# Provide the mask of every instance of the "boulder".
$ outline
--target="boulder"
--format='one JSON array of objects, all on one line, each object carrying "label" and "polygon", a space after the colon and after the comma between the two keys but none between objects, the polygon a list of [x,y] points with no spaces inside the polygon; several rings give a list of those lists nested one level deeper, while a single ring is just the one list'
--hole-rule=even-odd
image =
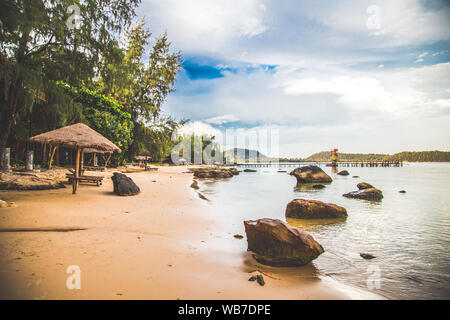
[{"label": "boulder", "polygon": [[383,198],[382,191],[379,190],[373,187],[372,188],[362,189],[344,194],[342,195],[345,197],[349,198],[353,198],[367,200],[377,201],[382,199]]},{"label": "boulder", "polygon": [[288,203],[286,208],[285,215],[290,218],[307,219],[337,218],[347,218],[347,213],[346,209],[335,204],[330,203],[326,203],[319,201],[315,200],[295,199]]},{"label": "boulder", "polygon": [[136,185],[132,179],[125,175],[124,174],[115,172],[111,178],[113,182],[114,192],[115,193],[122,196],[129,196],[138,194],[140,192],[140,188]]},{"label": "boulder", "polygon": [[245,230],[248,243],[248,250],[255,252],[253,256],[258,262],[265,264],[275,266],[301,266],[307,264],[324,252],[323,247],[309,234],[297,228],[293,227],[282,221],[277,219],[264,218],[262,219],[244,221]]},{"label": "boulder", "polygon": [[348,176],[349,174],[350,173],[346,170],[343,170],[339,172],[336,174],[343,176]]},{"label": "boulder", "polygon": [[374,188],[373,186],[367,183],[363,182],[357,184],[357,188],[360,190],[372,188]]},{"label": "boulder", "polygon": [[238,170],[234,168],[220,168],[214,167],[216,168],[191,168],[190,171],[193,172],[194,177],[201,178],[229,178],[239,174]]},{"label": "boulder", "polygon": [[331,177],[326,174],[322,169],[317,166],[311,165],[307,165],[309,166],[305,166],[294,169],[290,174],[296,177],[298,183],[327,183],[332,182],[332,181]]}]

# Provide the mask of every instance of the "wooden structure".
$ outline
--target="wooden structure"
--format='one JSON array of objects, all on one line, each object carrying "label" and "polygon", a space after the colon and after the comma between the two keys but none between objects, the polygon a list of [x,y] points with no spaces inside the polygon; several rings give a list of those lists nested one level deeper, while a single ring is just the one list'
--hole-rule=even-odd
[{"label": "wooden structure", "polygon": [[148,160],[152,155],[149,151],[145,151],[139,154],[139,155],[135,157],[135,159],[141,162],[142,161],[144,162],[144,166],[145,170],[148,170]]},{"label": "wooden structure", "polygon": [[[236,163],[229,166],[234,166],[247,168],[278,167],[297,167],[307,165],[328,166],[330,162],[315,162],[312,161],[308,162],[270,162],[248,163]],[[400,161],[341,161],[336,163],[336,167],[402,167],[404,162]]]},{"label": "wooden structure", "polygon": [[86,176],[82,175],[82,165],[81,158],[84,157],[84,150],[94,150],[112,154],[114,151],[121,152],[120,148],[99,133],[82,123],[78,123],[73,125],[68,126],[44,133],[30,138],[30,142],[38,142],[51,147],[51,156],[48,163],[51,164],[55,152],[58,147],[64,147],[74,149],[76,150],[76,155],[75,168],[72,180],[73,195],[77,190],[79,180],[85,180]]}]

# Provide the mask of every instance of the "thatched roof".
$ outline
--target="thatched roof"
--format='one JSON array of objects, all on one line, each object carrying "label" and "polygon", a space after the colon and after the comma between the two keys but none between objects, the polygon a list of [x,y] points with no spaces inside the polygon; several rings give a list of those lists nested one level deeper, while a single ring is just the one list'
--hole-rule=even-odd
[{"label": "thatched roof", "polygon": [[121,149],[114,144],[99,133],[82,123],[78,123],[73,125],[68,126],[44,133],[30,138],[30,142],[35,142],[70,148],[81,149],[93,149],[105,152],[112,152],[116,151],[120,153]]},{"label": "thatched roof", "polygon": [[83,149],[83,153],[98,153],[103,154],[108,153],[112,153],[112,151],[107,151],[91,148],[85,148],[87,149]]},{"label": "thatched roof", "polygon": [[144,151],[138,155],[141,156],[148,157],[153,156],[151,155],[153,154],[148,151]]}]

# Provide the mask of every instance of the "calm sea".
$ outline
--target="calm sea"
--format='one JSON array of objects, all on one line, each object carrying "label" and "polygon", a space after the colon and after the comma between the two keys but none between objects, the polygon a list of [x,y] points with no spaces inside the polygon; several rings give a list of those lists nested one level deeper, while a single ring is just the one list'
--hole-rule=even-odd
[{"label": "calm sea", "polygon": [[[292,168],[281,168],[285,173],[278,172],[278,165],[267,168],[258,168],[256,173],[244,173],[227,180],[205,181],[200,182],[200,192],[210,200],[208,203],[218,217],[224,218],[232,224],[236,233],[245,234],[242,221],[267,217],[280,219],[286,221],[285,214],[286,204],[294,198],[312,199],[334,203],[347,208],[348,218],[343,221],[324,220],[318,221],[287,219],[287,223],[307,231],[324,247],[325,253],[312,262],[321,274],[330,276],[342,282],[367,289],[393,299],[450,299],[450,163],[407,163],[403,167],[383,168],[341,168],[350,171],[350,176],[338,176],[328,167],[321,168],[334,179],[325,189],[317,190],[306,187],[296,187],[296,179],[288,174]],[[383,192],[384,199],[378,202],[344,198],[341,194],[355,190],[358,182],[368,182]],[[358,255],[363,252],[375,255],[376,259],[364,260]],[[407,190],[404,195],[398,190]],[[247,247],[243,242],[242,251]]]}]

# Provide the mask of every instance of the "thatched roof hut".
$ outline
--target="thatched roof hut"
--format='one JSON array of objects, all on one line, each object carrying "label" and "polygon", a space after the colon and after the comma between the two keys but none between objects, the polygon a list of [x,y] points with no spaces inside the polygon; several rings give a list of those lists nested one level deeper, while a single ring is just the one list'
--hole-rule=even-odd
[{"label": "thatched roof hut", "polygon": [[81,122],[73,125],[68,126],[44,133],[30,138],[30,142],[36,142],[52,146],[53,148],[49,162],[49,169],[51,164],[56,148],[61,147],[76,149],[76,160],[75,171],[73,179],[73,193],[76,193],[78,182],[80,175],[80,158],[83,159],[84,152],[103,153],[107,153],[111,154],[115,151],[120,153],[121,149],[102,135]]},{"label": "thatched roof hut", "polygon": [[30,138],[30,142],[36,142],[51,145],[55,147],[65,147],[75,149],[96,149],[96,152],[112,152],[116,151],[120,153],[121,149],[102,135],[81,122],[73,125],[68,126],[44,133]]},{"label": "thatched roof hut", "polygon": [[139,154],[139,156],[150,157],[152,156],[152,153],[148,151],[143,151],[143,152]]}]

